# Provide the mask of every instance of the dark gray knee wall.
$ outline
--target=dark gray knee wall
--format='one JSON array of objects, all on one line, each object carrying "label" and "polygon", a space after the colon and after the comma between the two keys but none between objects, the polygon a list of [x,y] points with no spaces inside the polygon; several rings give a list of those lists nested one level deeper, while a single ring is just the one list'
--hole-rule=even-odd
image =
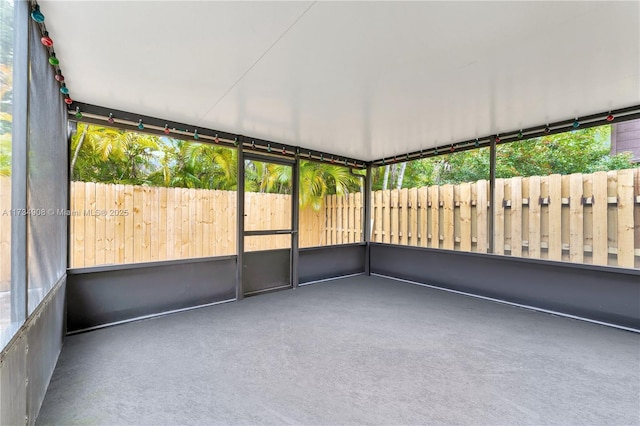
[{"label": "dark gray knee wall", "polygon": [[67,313],[68,331],[72,332],[170,311],[235,299],[235,284],[236,260],[235,256],[226,257],[162,263],[111,267],[98,267],[75,271],[70,271],[68,281],[68,309]]},{"label": "dark gray knee wall", "polygon": [[[379,244],[371,244],[370,272],[383,275],[446,288],[631,328],[640,329],[640,271],[597,267],[479,254]],[[130,265],[122,269],[98,268],[70,274],[68,288],[68,328],[70,332],[174,310],[234,299],[236,257],[186,261],[169,264]],[[299,260],[300,284],[308,282],[365,272],[366,246],[354,244],[350,245],[301,249]]]},{"label": "dark gray knee wall", "polygon": [[[235,299],[237,256],[215,258],[184,260],[180,261],[98,267],[69,271],[67,294],[68,301],[67,326],[69,333],[157,314]],[[301,249],[299,259],[299,276],[302,283],[364,272],[366,246],[361,244]],[[245,254],[245,262],[249,270],[255,257],[262,255],[268,262],[272,255],[288,258],[288,251],[275,250]],[[274,262],[272,276],[263,276],[262,280],[279,279],[288,276],[288,262]],[[251,278],[251,271],[246,270],[247,279]],[[253,281],[259,281],[261,277],[255,276]],[[282,271],[282,265],[287,267]]]},{"label": "dark gray knee wall", "polygon": [[300,283],[304,284],[309,282],[361,273],[365,272],[366,244],[353,244],[351,245],[346,245],[323,247],[316,247],[300,249],[299,263]]},{"label": "dark gray knee wall", "polygon": [[504,256],[468,253],[412,247],[377,244],[371,244],[371,272],[377,274],[455,290],[598,321],[636,329],[640,329],[640,271],[515,258]]}]

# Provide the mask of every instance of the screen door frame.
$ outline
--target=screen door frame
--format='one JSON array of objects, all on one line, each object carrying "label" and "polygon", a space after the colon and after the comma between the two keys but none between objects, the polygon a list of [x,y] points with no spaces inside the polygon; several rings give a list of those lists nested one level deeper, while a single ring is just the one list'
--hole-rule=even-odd
[{"label": "screen door frame", "polygon": [[[298,256],[299,188],[299,161],[297,157],[293,158],[274,155],[267,155],[239,149],[238,156],[239,181],[238,186],[238,212],[237,216],[238,242],[237,290],[236,295],[238,301],[247,295],[252,295],[280,289],[298,287]],[[245,160],[250,160],[273,164],[287,166],[292,168],[291,179],[291,222],[289,229],[245,230],[245,188],[244,181],[246,172],[245,167]],[[249,252],[245,250],[244,237],[257,236],[270,236],[290,235],[290,247],[288,256],[282,252],[288,249],[277,249]],[[288,272],[288,280],[277,283],[269,281],[275,276],[282,275],[283,270]],[[264,277],[264,287],[259,284],[260,277]],[[288,261],[288,265],[283,264]]]}]

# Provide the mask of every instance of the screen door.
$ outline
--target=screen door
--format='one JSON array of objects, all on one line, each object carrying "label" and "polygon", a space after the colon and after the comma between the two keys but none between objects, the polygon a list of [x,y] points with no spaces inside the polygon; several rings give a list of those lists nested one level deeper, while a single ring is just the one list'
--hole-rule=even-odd
[{"label": "screen door", "polygon": [[292,287],[292,265],[294,258],[292,251],[298,226],[294,222],[294,203],[298,201],[294,191],[294,178],[297,179],[295,171],[295,160],[284,158],[255,155],[244,153],[244,201],[243,205],[244,229],[244,242],[242,279],[243,295],[250,295],[273,290]]}]

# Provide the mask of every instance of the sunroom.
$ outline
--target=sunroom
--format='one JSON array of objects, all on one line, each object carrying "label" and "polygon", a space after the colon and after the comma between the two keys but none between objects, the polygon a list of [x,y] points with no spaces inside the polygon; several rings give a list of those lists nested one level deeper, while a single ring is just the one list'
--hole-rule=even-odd
[{"label": "sunroom", "polygon": [[139,1],[123,2],[2,0],[0,11],[0,395],[0,424],[636,424],[640,421],[640,2],[289,2]]}]

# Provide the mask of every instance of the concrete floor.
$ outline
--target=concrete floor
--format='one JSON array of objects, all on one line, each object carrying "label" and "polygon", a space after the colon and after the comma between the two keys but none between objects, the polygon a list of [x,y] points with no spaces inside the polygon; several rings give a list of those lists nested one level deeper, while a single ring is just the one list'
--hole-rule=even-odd
[{"label": "concrete floor", "polygon": [[640,335],[633,333],[490,302],[377,277],[353,277],[249,298],[240,303],[231,303],[67,337],[38,419],[37,424],[320,424],[325,425],[348,424],[590,424],[607,425],[640,424]]}]

